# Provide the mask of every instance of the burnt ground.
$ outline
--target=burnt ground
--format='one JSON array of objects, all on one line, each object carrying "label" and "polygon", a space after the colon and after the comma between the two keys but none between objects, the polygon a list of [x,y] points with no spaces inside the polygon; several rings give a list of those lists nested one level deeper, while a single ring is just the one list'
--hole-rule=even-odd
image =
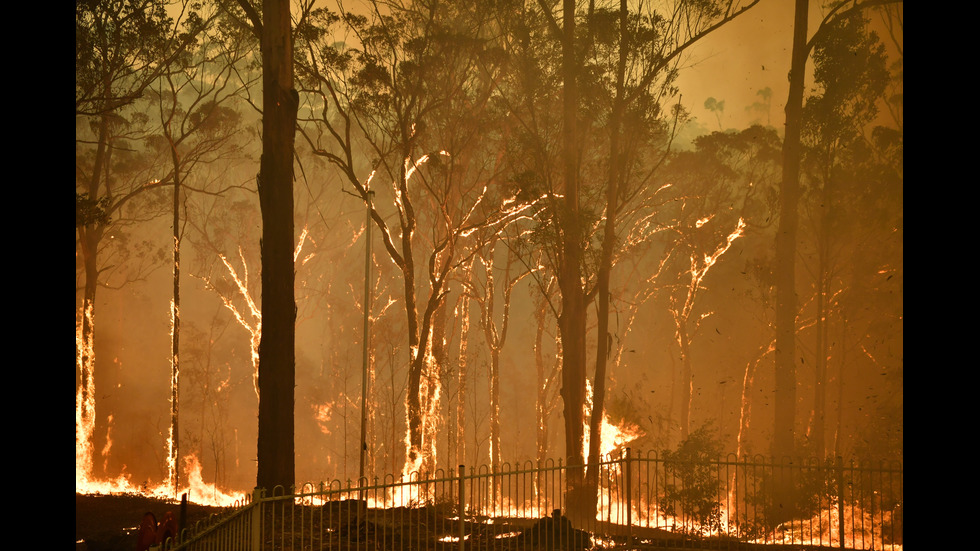
[{"label": "burnt ground", "polygon": [[[159,521],[167,511],[171,511],[179,520],[181,507],[179,501],[170,501],[133,494],[111,495],[84,495],[76,493],[76,518],[75,533],[76,551],[133,551],[137,544],[137,530],[145,512],[152,512]],[[185,520],[187,527],[225,509],[220,508],[188,503]]]}]

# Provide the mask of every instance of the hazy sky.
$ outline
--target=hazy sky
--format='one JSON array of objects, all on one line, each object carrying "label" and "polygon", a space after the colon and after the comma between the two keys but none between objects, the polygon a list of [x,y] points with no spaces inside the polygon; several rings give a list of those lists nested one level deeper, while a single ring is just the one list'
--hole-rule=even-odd
[{"label": "hazy sky", "polygon": [[[781,130],[784,123],[784,105],[787,97],[795,3],[790,0],[762,0],[759,4],[729,24],[713,33],[694,46],[689,55],[679,76],[679,83],[685,107],[709,130],[718,130],[718,121],[715,114],[704,107],[705,100],[710,97],[726,102],[721,123],[724,129],[743,129],[757,116],[747,112],[745,108],[762,99],[756,93],[767,86],[772,89],[771,125]],[[808,39],[812,38],[826,12],[821,7],[822,2],[814,0],[810,2]],[[892,52],[892,45],[878,13],[870,13],[869,18],[887,51]],[[808,60],[808,80],[812,71],[812,60]]]},{"label": "hazy sky", "polygon": [[733,22],[709,35],[692,49],[680,73],[679,80],[683,104],[708,130],[718,130],[716,114],[704,108],[704,101],[710,97],[726,102],[721,123],[724,128],[744,128],[757,116],[747,112],[745,108],[762,99],[756,92],[768,86],[772,91],[771,124],[780,129],[783,123],[783,111],[788,91],[788,74],[790,61],[794,3],[787,0],[764,0]]}]

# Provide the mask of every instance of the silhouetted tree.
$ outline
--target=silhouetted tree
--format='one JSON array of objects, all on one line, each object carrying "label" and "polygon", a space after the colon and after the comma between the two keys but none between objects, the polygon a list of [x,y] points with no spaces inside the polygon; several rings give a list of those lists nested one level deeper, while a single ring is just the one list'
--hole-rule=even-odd
[{"label": "silhouetted tree", "polygon": [[[867,30],[868,21],[862,12],[853,12],[847,17],[838,18],[828,24],[828,32],[819,34],[813,52],[816,94],[808,98],[803,112],[803,142],[807,149],[804,156],[808,187],[804,211],[810,214],[815,234],[816,264],[803,263],[815,282],[815,358],[814,403],[807,433],[811,452],[822,459],[826,451],[828,360],[831,354],[829,317],[835,312],[836,294],[840,290],[841,250],[843,243],[861,242],[848,222],[862,216],[847,216],[848,205],[861,203],[856,200],[868,186],[884,186],[888,183],[861,169],[874,161],[873,144],[865,138],[866,131],[878,114],[877,104],[882,99],[889,81],[884,48],[876,34]],[[879,189],[892,196],[896,190]]]},{"label": "silhouetted tree", "polygon": [[[130,251],[119,229],[133,221],[124,208],[136,207],[140,200],[147,199],[139,208],[148,209],[141,218],[161,215],[166,211],[153,191],[172,182],[172,174],[158,166],[151,166],[152,158],[141,146],[149,133],[149,118],[141,104],[147,90],[162,76],[172,70],[172,62],[184,53],[203,27],[202,21],[191,12],[182,12],[182,18],[176,21],[169,16],[164,4],[150,1],[92,0],[76,3],[76,229],[81,298],[77,305],[77,333],[76,460],[90,461],[94,421],[94,359],[96,289],[115,271],[124,280],[142,278],[148,269],[163,258],[156,252],[130,244]],[[103,259],[110,248],[122,254],[111,263],[105,264]],[[115,232],[116,239],[104,239]]]},{"label": "silhouetted tree", "polygon": [[[481,6],[406,4],[391,12],[379,3],[371,3],[368,16],[317,9],[309,25],[297,29],[303,45],[300,78],[303,85],[304,110],[300,130],[315,154],[323,157],[339,170],[354,193],[367,203],[368,191],[375,190],[379,195],[369,208],[385,251],[401,272],[408,343],[406,472],[428,468],[435,439],[435,409],[439,392],[432,346],[435,316],[449,293],[450,276],[462,268],[477,249],[475,244],[503,227],[511,215],[498,190],[493,188],[497,162],[487,142],[494,140],[488,116],[495,69],[491,41],[482,38],[488,31],[474,14]],[[337,32],[354,34],[356,45],[335,41]]]},{"label": "silhouetted tree", "polygon": [[[565,421],[565,452],[568,457],[570,503],[583,509],[573,515],[594,516],[595,492],[585,485],[585,435],[587,359],[587,306],[597,292],[606,294],[615,241],[605,237],[597,255],[602,259],[597,267],[591,267],[592,204],[584,202],[591,197],[583,187],[583,169],[589,165],[584,148],[587,135],[601,119],[611,124],[598,126],[609,149],[602,156],[605,163],[617,165],[631,146],[620,143],[618,121],[627,114],[653,118],[652,125],[664,113],[659,103],[671,94],[679,56],[700,39],[752,7],[757,2],[681,2],[670,16],[647,7],[641,13],[629,14],[626,4],[621,2],[618,11],[590,4],[579,14],[575,0],[563,0],[560,20],[543,2],[539,2],[551,38],[560,45],[560,66],[556,72],[561,93],[559,184],[553,190],[552,202],[554,262],[561,299],[559,323],[562,346],[562,397]],[[605,207],[606,235],[617,235],[615,216],[646,179],[619,168],[610,170],[599,204]],[[606,351],[600,344],[595,387],[599,407],[591,408],[592,426],[598,426],[602,416],[602,399]],[[604,90],[598,75],[615,84]],[[590,443],[601,438],[597,431],[590,434]],[[595,275],[603,273],[602,284],[595,285]],[[603,344],[608,336],[600,333],[596,340]],[[588,455],[596,455],[597,441]],[[633,194],[625,190],[631,181]],[[583,89],[589,91],[589,96],[580,96]]]},{"label": "silhouetted tree", "polygon": [[262,56],[262,154],[257,183],[262,217],[261,262],[262,330],[259,348],[259,420],[257,451],[257,486],[270,492],[278,485],[290,490],[295,483],[294,427],[295,345],[296,304],[295,300],[293,172],[294,141],[299,100],[294,84],[293,67],[293,35],[289,0],[263,0],[261,17],[249,0],[239,0],[239,4],[251,23],[254,34],[260,40]]}]

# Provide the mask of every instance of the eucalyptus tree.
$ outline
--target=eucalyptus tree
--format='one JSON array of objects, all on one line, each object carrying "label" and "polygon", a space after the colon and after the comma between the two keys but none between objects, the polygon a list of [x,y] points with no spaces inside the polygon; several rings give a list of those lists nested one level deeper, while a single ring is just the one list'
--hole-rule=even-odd
[{"label": "eucalyptus tree", "polygon": [[[262,333],[260,338],[258,379],[259,393],[257,460],[257,486],[271,492],[277,485],[289,489],[295,485],[295,336],[296,332],[294,198],[293,192],[295,139],[299,102],[294,73],[294,27],[290,0],[262,0],[260,8],[250,0],[238,0],[236,10],[228,4],[225,11],[232,16],[240,15],[260,44],[262,73],[262,151],[257,186],[262,217],[261,260]],[[313,7],[313,2],[300,2],[297,27],[303,25]]]},{"label": "eucalyptus tree", "polygon": [[[804,145],[804,172],[807,176],[801,209],[813,229],[812,239],[816,254],[801,256],[803,266],[814,281],[814,359],[815,369],[813,408],[807,433],[812,452],[821,459],[826,455],[828,363],[831,356],[830,317],[835,317],[837,297],[846,284],[841,277],[846,268],[843,261],[851,244],[861,242],[856,221],[866,217],[847,213],[852,205],[865,205],[861,197],[875,192],[888,197],[900,193],[887,165],[878,165],[871,130],[890,80],[886,65],[885,49],[876,33],[867,29],[870,21],[863,12],[854,12],[828,23],[827,31],[817,36],[813,49],[815,94],[807,98],[803,111],[802,141]],[[888,130],[879,127],[874,133],[880,135]],[[816,261],[813,265],[806,260],[814,255]],[[882,221],[887,224],[893,221],[890,216]],[[888,264],[887,257],[882,256],[881,262]]]},{"label": "eucalyptus tree", "polygon": [[796,350],[798,303],[796,284],[797,245],[799,224],[799,203],[801,195],[800,168],[803,151],[801,139],[807,63],[816,42],[823,35],[832,32],[834,23],[869,8],[900,4],[902,0],[837,0],[830,2],[813,35],[809,34],[809,0],[796,0],[795,7],[788,96],[785,109],[786,118],[783,145],[783,173],[780,187],[779,226],[775,242],[776,250],[776,262],[773,271],[776,290],[775,347],[774,351],[775,399],[773,434],[771,450],[773,457],[791,458],[795,451],[797,391],[797,355]]},{"label": "eucalyptus tree", "polygon": [[[496,466],[501,462],[500,411],[500,354],[506,342],[511,321],[510,316],[513,292],[516,285],[532,272],[520,264],[512,250],[501,245],[502,240],[498,235],[490,241],[478,255],[478,259],[483,269],[482,291],[478,289],[479,283],[474,284],[473,296],[480,309],[480,325],[483,330],[484,338],[490,357],[488,368],[490,399],[490,464]],[[497,250],[499,246],[504,249],[503,267],[498,267]],[[495,272],[501,272],[502,280],[498,283],[498,276]],[[499,299],[502,303],[498,308],[497,304]]]},{"label": "eucalyptus tree", "polygon": [[208,12],[189,12],[188,19],[201,30],[196,41],[174,60],[170,71],[159,78],[149,92],[159,123],[160,133],[151,137],[151,147],[167,160],[162,164],[169,164],[170,182],[173,186],[172,217],[173,298],[171,302],[172,336],[171,414],[169,462],[170,481],[175,493],[178,487],[179,426],[180,274],[180,247],[184,230],[181,218],[188,192],[195,190],[220,195],[220,186],[228,187],[227,183],[208,181],[211,174],[198,175],[197,166],[221,162],[227,162],[240,157],[243,144],[235,140],[240,128],[240,114],[236,105],[239,96],[238,69],[250,50],[238,37],[221,32],[224,27],[214,24],[218,11],[217,6],[207,5]]},{"label": "eucalyptus tree", "polygon": [[151,120],[146,113],[146,94],[156,81],[170,72],[175,59],[184,54],[202,28],[201,20],[189,11],[180,11],[176,20],[169,13],[167,3],[152,1],[93,0],[76,3],[76,273],[81,297],[76,302],[77,337],[76,460],[86,476],[90,475],[92,435],[95,420],[94,377],[95,308],[97,287],[120,285],[128,279],[144,277],[146,270],[163,258],[146,247],[127,246],[123,233],[125,225],[166,213],[158,190],[169,182],[171,175],[164,166],[153,166],[141,143],[151,132]]},{"label": "eucalyptus tree", "polygon": [[441,396],[433,353],[434,323],[449,291],[450,276],[467,264],[478,242],[507,223],[519,207],[502,203],[501,195],[492,189],[497,160],[487,144],[494,134],[486,132],[494,70],[493,64],[477,64],[493,58],[485,21],[479,17],[479,6],[415,3],[368,3],[365,15],[317,8],[308,24],[297,28],[298,71],[302,85],[301,134],[315,153],[327,159],[343,177],[348,190],[364,202],[388,256],[397,267],[402,280],[409,356],[406,399],[407,427],[405,473],[433,467],[435,412]]},{"label": "eucalyptus tree", "polygon": [[[665,230],[672,242],[671,255],[663,255],[662,276],[655,293],[661,296],[674,323],[674,340],[680,353],[682,374],[673,392],[680,404],[680,439],[684,440],[689,436],[694,388],[695,363],[693,359],[694,341],[703,323],[719,308],[709,295],[708,274],[716,265],[726,263],[724,256],[739,238],[759,243],[770,239],[770,210],[775,192],[781,143],[774,129],[754,126],[740,132],[717,132],[696,138],[694,150],[675,153],[665,168],[663,177],[672,183],[671,201],[662,210],[670,213],[671,225]],[[759,332],[766,336],[772,329],[764,323]],[[765,310],[765,304],[759,304],[759,310]]]},{"label": "eucalyptus tree", "polygon": [[[670,110],[666,106],[676,92],[674,84],[682,54],[703,37],[753,7],[757,2],[672,2],[665,5],[642,3],[631,11],[625,2],[610,6],[564,0],[560,13],[542,0],[533,6],[517,2],[516,15],[500,17],[510,25],[516,67],[509,102],[529,146],[523,192],[547,198],[542,224],[551,265],[556,274],[562,300],[553,308],[558,313],[562,354],[562,395],[565,423],[565,452],[572,470],[568,480],[570,491],[584,490],[589,498],[575,503],[594,501],[594,492],[582,486],[585,455],[598,456],[598,429],[591,429],[590,450],[584,448],[586,416],[591,414],[591,427],[598,427],[602,417],[608,328],[608,282],[615,260],[623,248],[616,216],[642,195],[658,162]],[[586,412],[588,305],[598,295],[599,303],[594,405]],[[626,133],[622,127],[627,120],[636,121],[641,133]]]}]

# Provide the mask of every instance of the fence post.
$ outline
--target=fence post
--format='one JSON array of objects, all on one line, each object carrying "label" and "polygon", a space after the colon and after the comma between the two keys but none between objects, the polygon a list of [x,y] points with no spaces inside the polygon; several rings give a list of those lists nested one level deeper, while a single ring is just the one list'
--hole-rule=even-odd
[{"label": "fence post", "polygon": [[459,467],[459,478],[458,505],[457,514],[459,519],[458,544],[459,551],[465,551],[465,480],[464,476],[465,472],[464,465],[460,464]]},{"label": "fence post", "polygon": [[845,538],[844,540],[845,530],[844,501],[844,491],[843,460],[841,456],[837,456],[836,461],[838,485],[838,522],[839,546],[841,549],[845,548]]},{"label": "fence post", "polygon": [[262,510],[264,506],[264,489],[256,487],[253,491],[252,500],[251,522],[250,545],[251,551],[259,551],[261,548],[261,533],[263,517]]},{"label": "fence post", "polygon": [[625,493],[627,530],[627,546],[632,545],[632,501],[631,450],[628,446],[625,450],[624,460],[625,462],[624,474],[625,478]]}]

